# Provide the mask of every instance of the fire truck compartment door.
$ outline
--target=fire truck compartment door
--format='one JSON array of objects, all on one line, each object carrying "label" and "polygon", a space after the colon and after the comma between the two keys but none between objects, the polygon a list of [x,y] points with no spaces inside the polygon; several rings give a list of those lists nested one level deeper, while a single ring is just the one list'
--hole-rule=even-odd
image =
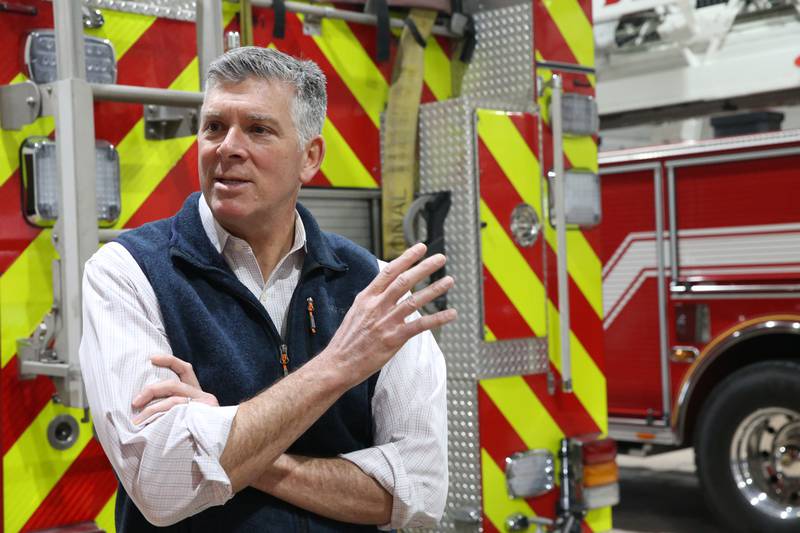
[{"label": "fire truck compartment door", "polygon": [[660,165],[633,165],[601,168],[602,181],[601,188],[604,216],[602,224],[603,268],[604,343],[609,412],[611,416],[630,418],[662,417],[668,409],[669,398],[665,398],[666,358],[664,338],[665,294],[663,275],[668,242],[663,236],[665,203]]},{"label": "fire truck compartment door", "polygon": [[478,109],[475,114],[475,143],[478,169],[480,238],[482,269],[484,340],[488,342],[503,340],[546,336],[546,295],[544,277],[544,248],[542,196],[542,181],[538,155],[537,123],[534,115]]},{"label": "fire truck compartment door", "polygon": [[735,292],[748,286],[763,285],[766,278],[778,286],[796,283],[799,277],[793,265],[800,263],[800,225],[797,220],[800,209],[800,197],[794,193],[800,162],[800,147],[778,149],[774,148],[753,150],[721,155],[691,158],[667,163],[670,192],[670,222],[671,258],[677,257],[678,274],[672,282],[679,284],[671,291],[678,297],[680,289],[712,296]]}]

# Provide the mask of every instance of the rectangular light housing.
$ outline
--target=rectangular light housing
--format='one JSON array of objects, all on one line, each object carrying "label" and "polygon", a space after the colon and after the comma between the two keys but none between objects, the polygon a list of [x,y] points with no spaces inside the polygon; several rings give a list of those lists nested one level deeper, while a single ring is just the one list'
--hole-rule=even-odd
[{"label": "rectangular light housing", "polygon": [[[600,179],[598,175],[588,170],[570,169],[565,172],[564,190],[565,194],[565,215],[567,225],[576,226],[583,228],[593,227],[600,223],[602,213],[601,208]],[[551,224],[555,228],[555,188],[552,180],[554,176],[552,171],[548,173],[549,183],[549,216]]]},{"label": "rectangular light housing", "polygon": [[[29,78],[36,83],[41,84],[51,83],[57,80],[56,40],[54,30],[45,30],[32,31],[27,38],[24,53],[24,59]],[[113,45],[108,40],[90,36],[84,36],[84,44],[87,81],[91,83],[112,84],[116,82],[117,68]]]},{"label": "rectangular light housing", "polygon": [[[20,150],[22,189],[22,209],[27,220],[35,226],[44,227],[53,226],[59,214],[60,184],[56,159],[56,142],[46,137],[29,137],[23,143]],[[95,149],[97,219],[100,227],[110,227],[118,220],[121,210],[120,181],[120,170],[118,154],[114,146],[105,141],[96,141]]]},{"label": "rectangular light housing", "polygon": [[592,136],[597,134],[599,129],[599,118],[596,100],[590,96],[574,93],[564,93],[562,96],[562,127],[564,134],[576,136]]}]

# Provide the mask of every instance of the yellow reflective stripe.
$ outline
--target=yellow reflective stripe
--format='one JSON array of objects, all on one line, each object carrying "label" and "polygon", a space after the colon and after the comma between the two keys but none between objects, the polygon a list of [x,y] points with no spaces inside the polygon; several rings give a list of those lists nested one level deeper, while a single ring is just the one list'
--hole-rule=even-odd
[{"label": "yellow reflective stripe", "polygon": [[378,184],[353,151],[345,139],[331,121],[326,118],[323,125],[322,134],[327,146],[321,169],[333,186],[338,187],[378,188]]},{"label": "yellow reflective stripe", "polygon": [[101,38],[107,39],[112,42],[117,60],[121,58],[135,43],[142,35],[157,19],[155,16],[147,16],[108,10],[104,10],[103,14],[105,22],[102,27],[95,29],[89,29],[85,30],[86,34]]},{"label": "yellow reflective stripe", "polygon": [[497,337],[496,336],[491,330],[488,325],[484,324],[484,341],[489,342],[493,342],[497,341]]},{"label": "yellow reflective stripe", "polygon": [[505,520],[510,516],[517,513],[521,513],[527,516],[534,516],[534,512],[524,499],[510,499],[507,493],[505,473],[500,469],[486,450],[481,448],[481,464],[483,495],[483,512],[498,531],[506,531]]},{"label": "yellow reflective stripe", "polygon": [[529,449],[546,448],[555,451],[564,435],[562,430],[554,420],[521,376],[508,377],[489,379],[480,381],[480,385]]},{"label": "yellow reflective stripe", "polygon": [[538,337],[546,334],[546,322],[545,311],[539,302],[545,301],[546,295],[543,284],[530,267],[516,246],[508,236],[497,219],[482,198],[480,204],[480,220],[487,225],[481,230],[482,259],[485,265],[525,321]]},{"label": "yellow reflective stripe", "polygon": [[580,137],[565,137],[564,142],[564,151],[567,157],[574,168],[588,169],[594,172],[598,172],[598,148],[593,138],[589,136],[584,136]]},{"label": "yellow reflective stripe", "polygon": [[544,0],[544,4],[554,22],[579,64],[586,66],[594,66],[594,47],[592,26],[577,0]]},{"label": "yellow reflective stripe", "polygon": [[452,86],[450,61],[448,57],[444,52],[436,39],[432,37],[428,39],[426,47],[424,51],[425,64],[424,69],[424,80],[427,85],[437,100],[444,100],[450,98],[452,94]]},{"label": "yellow reflective stripe", "polygon": [[[121,180],[122,210],[117,227],[122,227],[139,208],[170,170],[183,156],[195,141],[195,137],[184,137],[166,140],[147,140],[144,135],[144,120],[140,119],[117,146],[121,168]],[[199,84],[198,61],[195,57],[168,88],[175,90],[196,90]]]},{"label": "yellow reflective stripe", "polygon": [[602,297],[602,264],[581,231],[571,229],[567,234],[567,260],[568,272],[594,311],[601,320],[603,316]]},{"label": "yellow reflective stripe", "polygon": [[28,337],[52,305],[52,283],[51,262],[56,256],[51,240],[51,230],[44,230],[35,238],[0,278],[0,308],[3,314],[0,324],[0,361],[4,367],[16,352],[16,339]]},{"label": "yellow reflective stripe", "polygon": [[[388,91],[388,85],[385,79],[368,54],[363,48],[358,40],[344,21],[324,18],[321,23],[322,31],[321,35],[312,37],[317,45],[374,124],[376,128],[380,128],[380,115],[384,109]],[[303,15],[295,15],[302,21]]]},{"label": "yellow reflective stripe", "polygon": [[100,513],[95,518],[95,522],[98,527],[108,533],[115,533],[115,514],[116,492],[115,492],[104,506]]},{"label": "yellow reflective stripe", "polygon": [[73,462],[85,448],[92,436],[91,423],[82,423],[76,443],[67,450],[58,451],[47,443],[47,426],[58,415],[69,414],[79,421],[83,416],[83,409],[67,408],[50,402],[41,412],[3,457],[4,531],[19,531],[25,524]]},{"label": "yellow reflective stripe", "polygon": [[541,203],[541,198],[539,185],[540,181],[540,170],[538,161],[523,137],[514,125],[506,113],[502,112],[478,109],[478,132],[485,145],[523,201],[531,205],[539,212]]},{"label": "yellow reflective stripe", "polygon": [[[606,379],[577,337],[570,331],[570,345],[572,380],[575,393],[581,404],[603,433],[607,433],[608,424],[606,408]],[[560,335],[559,331],[560,317],[559,313],[552,301],[548,300],[548,307],[550,314],[550,332],[549,343],[551,363],[561,372],[560,345]]]},{"label": "yellow reflective stripe", "polygon": [[230,2],[222,2],[223,16],[223,23],[226,27],[230,23],[234,16],[238,15],[240,11],[240,3],[238,2],[234,3]]},{"label": "yellow reflective stripe", "polygon": [[609,531],[612,527],[612,512],[611,507],[604,507],[602,508],[589,511],[585,519],[586,523],[590,526],[591,530],[596,532]]}]

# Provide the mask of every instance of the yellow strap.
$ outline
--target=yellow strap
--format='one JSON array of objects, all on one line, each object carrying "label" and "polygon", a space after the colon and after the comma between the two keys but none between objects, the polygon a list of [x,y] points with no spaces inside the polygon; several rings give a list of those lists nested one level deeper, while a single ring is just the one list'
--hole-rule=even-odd
[{"label": "yellow strap", "polygon": [[251,0],[240,0],[240,28],[241,46],[251,46],[254,44],[252,11]]},{"label": "yellow strap", "polygon": [[[417,123],[423,79],[424,63],[424,50],[415,40],[411,31],[406,27],[401,35],[399,51],[395,63],[385,118],[382,169],[382,193],[383,257],[388,260],[399,256],[406,248],[402,227],[403,218],[414,197],[416,168],[415,163]],[[423,39],[428,40],[436,17],[436,11],[412,8],[409,15]]]}]

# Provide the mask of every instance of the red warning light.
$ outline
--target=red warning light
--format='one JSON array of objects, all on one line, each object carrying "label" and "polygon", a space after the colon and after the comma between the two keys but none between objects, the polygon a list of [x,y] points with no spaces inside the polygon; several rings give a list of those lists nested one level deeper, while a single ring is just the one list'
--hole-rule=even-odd
[{"label": "red warning light", "polygon": [[800,56],[798,56],[795,60],[795,62],[794,62],[797,67],[800,67]]}]

